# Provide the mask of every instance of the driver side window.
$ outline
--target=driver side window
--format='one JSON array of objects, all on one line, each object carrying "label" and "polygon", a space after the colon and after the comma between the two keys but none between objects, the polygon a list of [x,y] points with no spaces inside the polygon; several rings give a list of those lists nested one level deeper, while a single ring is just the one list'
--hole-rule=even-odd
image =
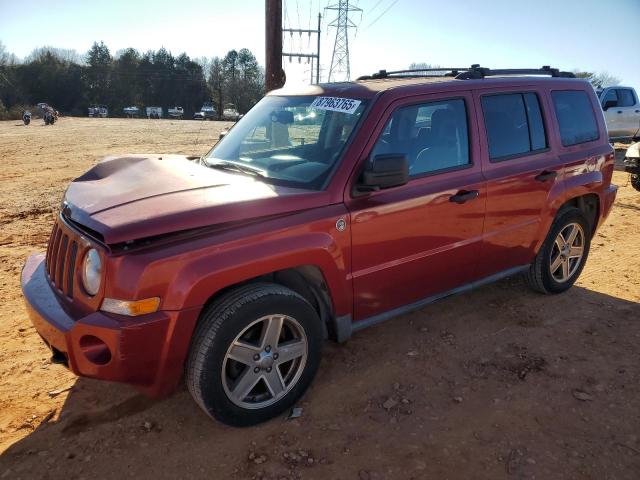
[{"label": "driver side window", "polygon": [[463,99],[448,100],[431,102],[399,108],[392,114],[375,145],[371,157],[382,154],[402,154],[406,156],[409,166],[410,177],[417,177],[425,174],[458,167],[470,164],[466,107]]}]

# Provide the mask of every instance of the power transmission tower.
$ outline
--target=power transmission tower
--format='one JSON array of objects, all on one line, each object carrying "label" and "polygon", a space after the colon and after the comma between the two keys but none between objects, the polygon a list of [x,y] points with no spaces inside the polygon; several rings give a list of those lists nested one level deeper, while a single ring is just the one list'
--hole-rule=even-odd
[{"label": "power transmission tower", "polygon": [[331,82],[337,76],[345,75],[345,80],[350,80],[350,70],[348,32],[349,28],[356,28],[355,24],[349,17],[349,13],[354,12],[362,12],[361,8],[355,7],[349,5],[349,0],[338,0],[337,4],[330,5],[325,9],[337,11],[337,16],[327,27],[336,27],[336,35],[332,57],[331,66],[329,72],[328,81]]}]

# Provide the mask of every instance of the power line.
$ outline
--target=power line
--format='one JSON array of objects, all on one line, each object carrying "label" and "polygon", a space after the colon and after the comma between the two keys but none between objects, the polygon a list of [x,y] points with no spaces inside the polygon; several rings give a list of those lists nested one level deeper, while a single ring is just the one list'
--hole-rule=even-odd
[{"label": "power line", "polygon": [[[290,49],[286,52],[281,53],[282,57],[289,57],[289,61],[291,62],[292,57],[297,57],[299,64],[303,58],[307,60],[307,63],[311,62],[311,82],[312,84],[314,79],[313,72],[313,64],[315,59],[316,72],[315,79],[316,83],[319,83],[320,69],[320,50],[321,28],[321,14],[318,14],[318,25],[317,29],[286,28],[282,28],[282,35],[286,32],[290,34]],[[315,53],[296,52],[293,48],[293,33],[298,33],[300,37],[300,46],[302,50],[302,34],[307,33],[309,40],[309,44],[312,35],[317,35],[317,45]]]},{"label": "power line", "polygon": [[378,0],[374,6],[367,12],[367,15],[369,15],[373,13],[376,9],[384,0]]},{"label": "power line", "polygon": [[394,0],[377,18],[366,27],[365,26],[365,30],[369,28],[373,25],[389,11],[399,0]]}]

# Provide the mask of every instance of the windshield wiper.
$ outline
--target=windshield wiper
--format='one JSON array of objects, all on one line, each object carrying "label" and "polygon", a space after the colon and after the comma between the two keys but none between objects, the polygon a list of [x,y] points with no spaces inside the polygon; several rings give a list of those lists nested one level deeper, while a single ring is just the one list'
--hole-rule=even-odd
[{"label": "windshield wiper", "polygon": [[210,168],[214,168],[218,169],[238,172],[247,175],[264,178],[265,177],[264,173],[260,170],[253,167],[229,161],[216,161],[215,163],[211,163],[207,162],[207,164]]}]

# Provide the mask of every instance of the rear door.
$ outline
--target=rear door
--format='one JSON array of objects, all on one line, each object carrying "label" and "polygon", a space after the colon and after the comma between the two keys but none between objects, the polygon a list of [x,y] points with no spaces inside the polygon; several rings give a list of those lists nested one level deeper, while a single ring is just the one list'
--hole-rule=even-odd
[{"label": "rear door", "polygon": [[532,262],[542,214],[552,189],[559,188],[562,176],[562,162],[550,147],[549,138],[550,127],[548,111],[549,107],[545,100],[545,92],[535,87],[512,90],[483,90],[474,92],[480,127],[480,139],[484,174],[487,180],[487,208],[482,252],[478,267],[479,276],[484,277]]},{"label": "rear door", "polygon": [[351,214],[352,244],[352,269],[354,292],[354,319],[359,320],[412,303],[469,282],[474,278],[482,234],[485,206],[485,184],[481,171],[473,99],[470,93],[427,95],[399,101],[391,105],[364,150],[361,165],[373,155],[394,153],[406,155],[410,166],[410,179],[407,185],[354,197],[348,192],[346,202]]}]

